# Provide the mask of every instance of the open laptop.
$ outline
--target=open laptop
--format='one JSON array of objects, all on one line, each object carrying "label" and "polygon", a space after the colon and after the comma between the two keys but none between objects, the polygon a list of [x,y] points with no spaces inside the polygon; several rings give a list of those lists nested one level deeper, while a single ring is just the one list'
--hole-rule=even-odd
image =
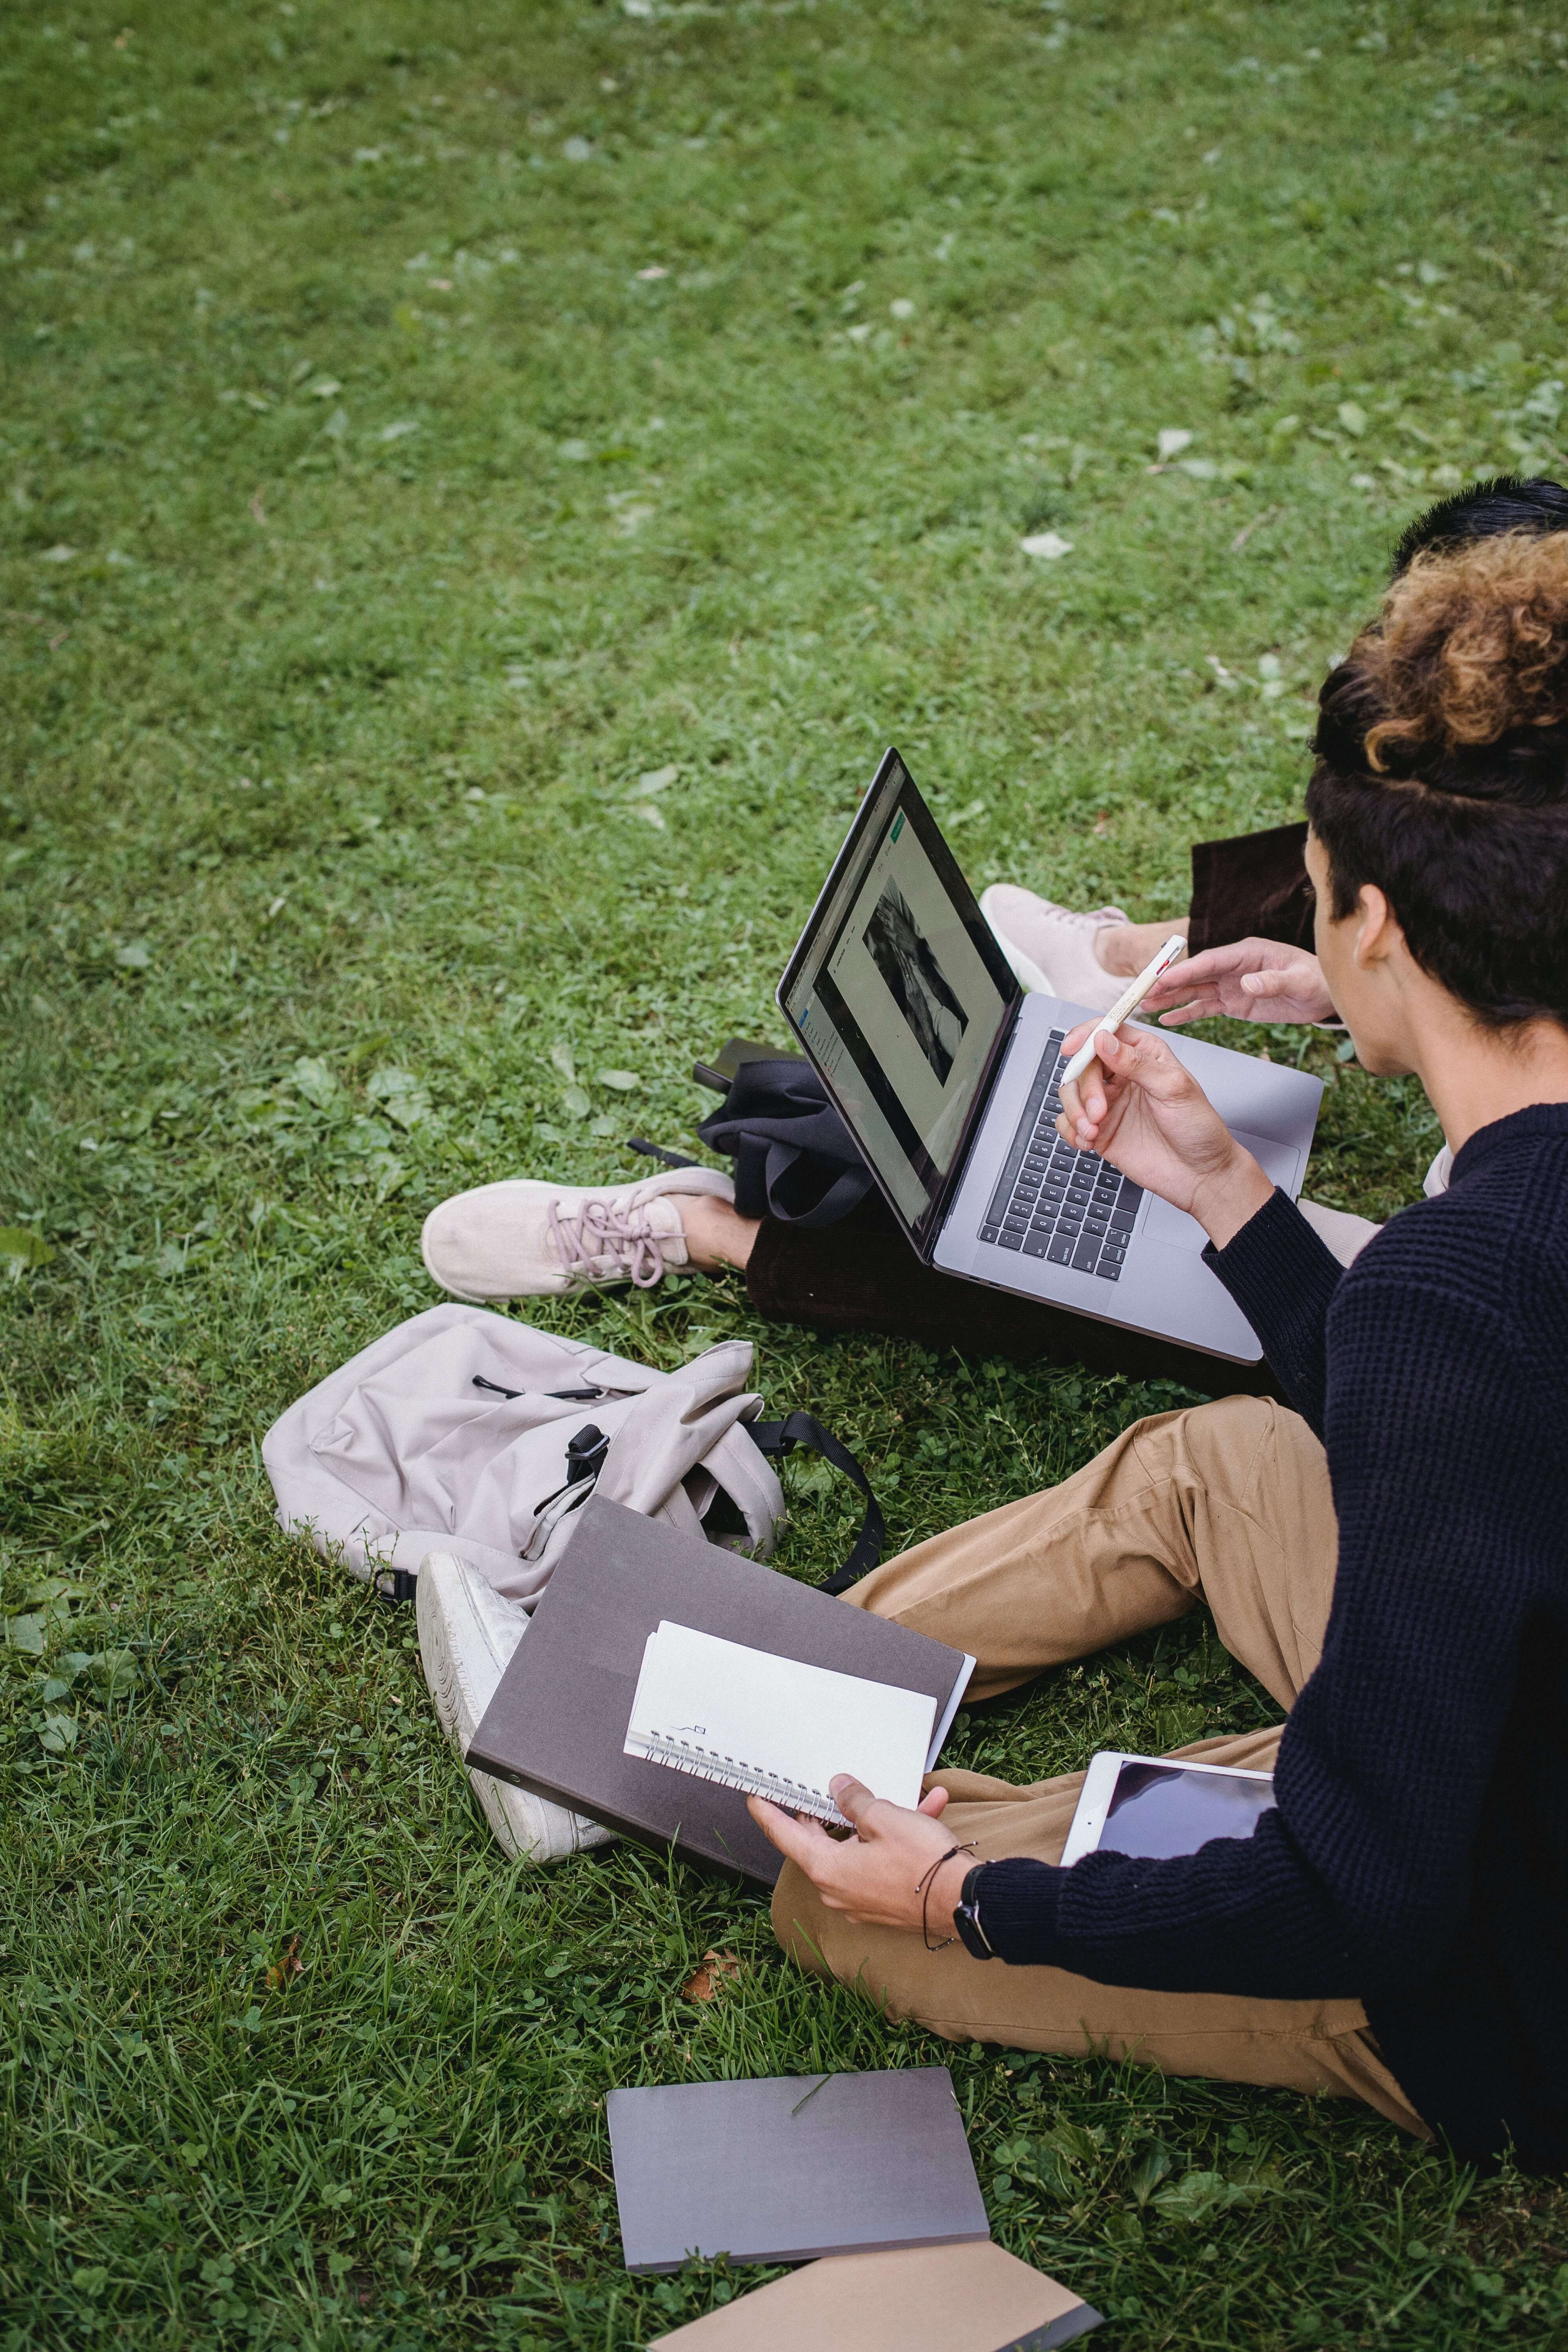
[{"label": "open laptop", "polygon": [[[1121,1178],[1105,1161],[1062,1145],[1055,1134],[1062,1038],[1093,1010],[1021,988],[900,756],[887,751],[776,992],[779,1003],[920,1258],[945,1271],[1247,1364],[1263,1352],[1250,1324],[1199,1255],[1206,1238],[1195,1220]],[[1235,1135],[1292,1199],[1300,1190],[1322,1090],[1311,1075],[1164,1032]]]}]

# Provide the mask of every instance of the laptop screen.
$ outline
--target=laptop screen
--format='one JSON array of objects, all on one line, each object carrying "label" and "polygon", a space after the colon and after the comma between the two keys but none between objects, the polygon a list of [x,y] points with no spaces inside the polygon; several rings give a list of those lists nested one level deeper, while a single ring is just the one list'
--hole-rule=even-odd
[{"label": "laptop screen", "polygon": [[882,762],[779,989],[779,1002],[899,1213],[911,1229],[919,1229],[943,1188],[1021,991],[900,755],[890,751]]}]

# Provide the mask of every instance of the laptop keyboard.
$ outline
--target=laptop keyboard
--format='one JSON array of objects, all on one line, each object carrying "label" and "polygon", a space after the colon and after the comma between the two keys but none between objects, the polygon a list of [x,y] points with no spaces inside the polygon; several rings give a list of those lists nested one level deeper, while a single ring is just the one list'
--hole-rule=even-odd
[{"label": "laptop keyboard", "polygon": [[982,1242],[1113,1281],[1119,1280],[1142,1192],[1092,1152],[1079,1152],[1058,1140],[1054,1125],[1060,1109],[1059,1076],[1067,1059],[1061,1049],[1065,1032],[1051,1032],[1016,1135],[979,1234]]}]

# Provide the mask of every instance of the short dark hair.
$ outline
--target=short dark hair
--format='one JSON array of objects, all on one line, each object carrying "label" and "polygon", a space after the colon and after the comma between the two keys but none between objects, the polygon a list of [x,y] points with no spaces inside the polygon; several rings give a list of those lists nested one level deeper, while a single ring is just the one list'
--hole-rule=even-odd
[{"label": "short dark hair", "polygon": [[[1345,919],[1365,883],[1384,890],[1415,961],[1488,1026],[1500,1029],[1544,1016],[1568,1026],[1568,496],[1557,483],[1509,484],[1501,498],[1531,493],[1531,521],[1521,528],[1453,515],[1454,500],[1423,517],[1415,530],[1438,527],[1398,568],[1379,613],[1321,688],[1307,814],[1328,856],[1333,916]],[[1563,521],[1546,522],[1546,490],[1562,507]]]},{"label": "short dark hair", "polygon": [[1513,532],[1568,531],[1568,488],[1546,477],[1524,478],[1505,474],[1482,479],[1434,503],[1407,526],[1397,543],[1391,575],[1397,580],[1419,553],[1451,549],[1480,539]]}]

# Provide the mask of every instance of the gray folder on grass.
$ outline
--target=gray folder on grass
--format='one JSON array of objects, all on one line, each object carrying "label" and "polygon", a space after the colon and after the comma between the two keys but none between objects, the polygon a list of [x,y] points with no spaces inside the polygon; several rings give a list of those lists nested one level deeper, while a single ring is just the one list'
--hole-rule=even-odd
[{"label": "gray folder on grass", "polygon": [[986,2240],[990,2228],[948,2071],[935,2067],[615,2090],[608,2095],[607,2113],[625,2263],[634,2272],[674,2271],[693,2253],[741,2263],[799,2262],[826,2254]]},{"label": "gray folder on grass", "polygon": [[578,1529],[556,1567],[468,1748],[468,1765],[516,1783],[646,1843],[679,1847],[772,1885],[783,1860],[750,1818],[743,1794],[623,1752],[647,1640],[663,1618],[777,1654],[931,1696],[942,1726],[967,1663],[963,1654],[707,1541],[694,1540],[637,1513],[595,1497],[581,1508]]}]

